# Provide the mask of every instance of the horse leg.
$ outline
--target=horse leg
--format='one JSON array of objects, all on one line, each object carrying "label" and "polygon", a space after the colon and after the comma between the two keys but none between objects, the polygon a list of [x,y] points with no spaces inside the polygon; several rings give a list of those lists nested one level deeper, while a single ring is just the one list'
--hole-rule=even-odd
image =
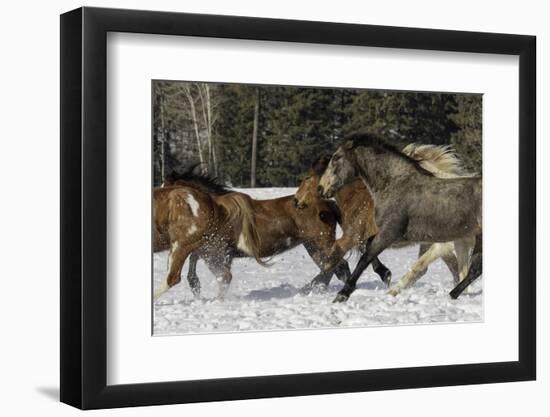
[{"label": "horse leg", "polygon": [[419,257],[413,266],[401,279],[393,288],[388,291],[388,294],[395,296],[401,292],[401,290],[408,288],[421,278],[426,272],[429,265],[446,253],[452,253],[453,249],[453,245],[451,241],[446,243],[435,243],[430,246],[429,247],[426,252]]},{"label": "horse leg", "polygon": [[375,257],[372,262],[372,266],[374,271],[378,274],[381,280],[385,283],[387,287],[389,287],[391,283],[392,274],[390,270],[380,261],[378,257]]},{"label": "horse leg", "polygon": [[[347,282],[351,275],[349,271],[349,265],[347,261],[342,258],[352,246],[352,239],[344,235],[343,237],[337,240],[333,245],[330,251],[330,255],[322,262],[320,260],[318,265],[321,271],[318,275],[313,278],[311,282],[302,288],[300,292],[304,293],[308,293],[317,285],[321,284],[327,286],[333,273],[337,273],[337,271],[342,264],[342,269],[337,275],[344,283]],[[312,259],[317,263],[316,258]],[[328,281],[325,282],[328,276]]]},{"label": "horse leg", "polygon": [[471,255],[475,245],[475,237],[468,237],[460,239],[454,241],[454,246],[458,267],[459,282],[465,279],[468,274],[470,268],[471,260]]},{"label": "horse leg", "polygon": [[192,292],[195,297],[199,297],[201,288],[200,281],[197,274],[196,269],[199,257],[199,256],[196,252],[191,253],[189,260],[189,268],[187,276],[187,280],[189,284],[190,288]]},{"label": "horse leg", "polygon": [[356,288],[356,284],[359,278],[371,262],[386,248],[396,241],[397,237],[401,235],[394,229],[397,225],[385,229],[381,229],[378,234],[368,240],[365,247],[365,251],[359,260],[357,265],[351,276],[337,295],[333,302],[343,302],[347,301]]},{"label": "horse leg", "polygon": [[228,289],[232,280],[231,265],[231,261],[228,262],[230,263],[225,262],[223,266],[223,270],[221,274],[220,284],[219,289],[218,299],[222,300],[224,299]]},{"label": "horse leg", "polygon": [[229,256],[221,257],[223,256],[215,256],[214,258],[210,258],[207,262],[207,264],[212,273],[215,275],[219,285],[219,290],[217,298],[220,300],[224,299],[232,279],[231,266],[233,257]]},{"label": "horse leg", "polygon": [[[442,255],[441,258],[443,261],[447,266],[452,275],[454,284],[455,285],[460,281],[459,278],[457,258],[455,253],[454,250],[453,251],[449,253]],[[454,249],[454,245],[453,244],[453,250]]]},{"label": "horse leg", "polygon": [[[392,274],[390,270],[376,257],[372,262],[372,266],[374,271],[378,274],[381,280],[383,281],[388,288],[391,282]],[[333,249],[333,251],[336,250],[340,251],[339,253],[345,254],[355,246],[357,246],[357,240],[348,236],[344,236],[337,240]]]},{"label": "horse leg", "polygon": [[[418,253],[417,260],[429,250],[433,245],[434,244],[427,243],[423,243],[419,245],[419,249]],[[428,269],[427,268],[419,272],[419,276],[418,276],[417,280],[421,278],[426,274]]]},{"label": "horse leg", "polygon": [[329,254],[323,264],[320,268],[325,271],[333,271],[337,278],[344,283],[350,278],[351,274],[348,261],[344,259],[344,255],[353,247],[353,239],[345,235],[344,236],[336,240],[330,249],[328,250]]},{"label": "horse leg", "polygon": [[[329,284],[332,277],[333,271],[325,271],[323,265],[326,261],[318,245],[312,242],[307,242],[302,244],[314,262],[321,270],[319,274],[309,283],[304,286],[300,289],[300,293],[305,294],[309,294],[313,290],[320,292],[327,288]],[[348,278],[350,273],[348,264],[348,274]]]},{"label": "horse leg", "polygon": [[231,265],[233,257],[227,254],[226,248],[211,248],[202,258],[211,272],[215,277],[219,287],[217,299],[223,300],[232,279]]},{"label": "horse leg", "polygon": [[457,285],[456,284],[455,288],[449,293],[452,299],[457,299],[464,290],[482,274],[482,253],[477,253],[473,255],[471,264],[468,276]]},{"label": "horse leg", "polygon": [[339,264],[338,264],[334,270],[334,273],[340,281],[344,283],[348,280],[351,275],[351,273],[349,265],[347,261],[348,260],[342,259]]},{"label": "horse leg", "polygon": [[[339,254],[340,257],[342,257],[350,250],[357,245],[357,240],[352,237],[348,235],[344,235],[344,236],[337,240],[334,245],[332,249],[332,254]],[[392,274],[390,270],[376,257],[372,262],[372,266],[374,271],[378,274],[381,280],[388,286],[389,286],[391,282]],[[346,282],[349,277],[349,273],[344,282]]]},{"label": "horse leg", "polygon": [[169,258],[169,270],[165,280],[162,281],[160,287],[154,292],[154,300],[156,300],[169,289],[181,281],[181,271],[186,259],[195,247],[187,244],[181,244],[177,241],[174,241],[171,247]]},{"label": "horse leg", "polygon": [[[419,245],[419,250],[417,258],[418,259],[428,251],[432,245],[432,244],[427,243],[423,243]],[[417,281],[424,276],[427,272],[427,268],[418,273],[418,277],[414,280]],[[374,260],[373,262],[373,268],[374,266]]]}]

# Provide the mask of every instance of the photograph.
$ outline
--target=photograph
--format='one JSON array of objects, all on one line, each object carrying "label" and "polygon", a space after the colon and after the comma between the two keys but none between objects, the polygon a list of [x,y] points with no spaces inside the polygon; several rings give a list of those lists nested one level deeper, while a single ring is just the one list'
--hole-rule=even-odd
[{"label": "photograph", "polygon": [[151,81],[152,139],[152,332],[154,336],[261,331],[483,322],[482,248],[482,94],[246,84],[156,79]]},{"label": "photograph", "polygon": [[[9,183],[28,196],[28,203],[5,205],[16,210],[7,219],[19,240],[10,243],[20,255],[8,277],[16,277],[29,262],[29,244],[59,238],[59,256],[50,256],[51,241],[32,253],[33,264],[56,267],[59,284],[38,278],[36,291],[26,292],[35,308],[21,308],[22,297],[8,299],[8,331],[17,352],[40,336],[40,355],[15,360],[10,371],[11,409],[63,407],[67,415],[92,408],[103,415],[123,406],[148,416],[152,405],[166,415],[181,414],[182,407],[208,415],[281,415],[303,410],[327,416],[358,409],[411,415],[440,416],[442,408],[464,414],[457,398],[466,396],[479,412],[520,411],[536,415],[542,404],[540,353],[540,308],[537,298],[540,241],[541,163],[539,124],[541,37],[550,31],[530,8],[515,7],[492,19],[492,8],[458,8],[449,14],[401,1],[403,7],[353,4],[313,8],[290,1],[286,10],[257,10],[224,2],[190,9],[135,4],[113,8],[64,5],[54,32],[46,8],[32,21],[42,34],[23,35],[29,45],[17,46],[22,81],[9,83],[17,99],[7,101],[16,114],[6,126],[21,130],[31,119],[41,132],[50,125],[59,131],[59,146],[51,146],[42,133],[28,136],[37,143],[33,152],[19,152],[28,140],[10,132]],[[45,94],[21,94],[45,54],[53,59],[43,76],[57,81],[36,84]],[[55,166],[60,193],[50,187],[20,187]],[[43,221],[44,193],[52,196],[53,221]],[[31,118],[27,110],[30,96],[41,102]],[[31,224],[32,233],[21,233],[21,224]],[[34,386],[32,398],[23,392]],[[21,373],[21,362],[31,371]]]}]

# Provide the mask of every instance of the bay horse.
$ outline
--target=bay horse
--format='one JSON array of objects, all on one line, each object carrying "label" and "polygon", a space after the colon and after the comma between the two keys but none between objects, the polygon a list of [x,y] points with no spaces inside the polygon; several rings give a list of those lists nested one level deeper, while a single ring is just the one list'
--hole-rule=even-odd
[{"label": "bay horse", "polygon": [[[342,236],[334,242],[327,257],[323,262],[326,268],[330,269],[331,265],[337,263],[351,249],[358,248],[370,238],[379,232],[374,218],[374,201],[360,180],[356,180],[339,190],[335,198],[339,214],[338,220],[343,232]],[[319,197],[317,188],[320,177],[326,168],[330,157],[324,155],[315,161],[301,182],[295,194],[295,204],[297,208],[304,209],[315,203]],[[388,287],[391,281],[391,271],[376,257],[372,263],[373,269]],[[322,277],[317,277],[309,284],[302,288],[301,292],[306,293],[317,286],[328,286],[331,276],[327,275],[323,282]]]},{"label": "bay horse", "polygon": [[[194,295],[200,295],[200,282],[196,274],[196,264],[199,258],[203,259],[211,271],[220,281],[219,298],[223,297],[231,281],[231,263],[235,257],[253,257],[263,265],[262,258],[270,257],[302,244],[313,260],[322,269],[319,281],[323,282],[334,272],[340,280],[345,281],[350,277],[349,265],[344,259],[326,273],[322,268],[322,262],[334,242],[338,213],[336,205],[320,198],[306,210],[300,210],[296,207],[293,195],[267,200],[255,200],[246,194],[228,189],[207,176],[194,173],[190,170],[181,174],[175,174],[160,188],[154,190],[155,240],[162,241],[162,234],[168,232],[171,245],[169,261],[171,266],[178,260],[172,276],[172,266],[166,280],[155,295],[155,299],[180,280],[182,263],[173,255],[174,251],[182,251],[183,243],[178,239],[189,238],[189,219],[194,220],[193,234],[195,238],[191,245],[186,241],[185,259],[191,252],[188,281]],[[190,205],[189,194],[197,201]],[[192,217],[202,217],[200,224]],[[237,208],[237,214],[230,214]],[[182,198],[188,205],[182,204]]]},{"label": "bay horse", "polygon": [[356,133],[349,136],[332,156],[328,165],[319,182],[318,191],[323,198],[331,198],[341,188],[355,179],[360,178],[374,197],[376,208],[375,217],[379,232],[367,242],[366,248],[350,278],[336,297],[334,302],[345,302],[356,288],[357,281],[366,267],[385,249],[398,242],[419,243],[442,243],[453,242],[457,260],[460,280],[464,279],[468,273],[470,265],[470,255],[482,230],[482,182],[480,177],[439,178],[422,166],[420,162],[402,152],[375,135],[367,133]]}]

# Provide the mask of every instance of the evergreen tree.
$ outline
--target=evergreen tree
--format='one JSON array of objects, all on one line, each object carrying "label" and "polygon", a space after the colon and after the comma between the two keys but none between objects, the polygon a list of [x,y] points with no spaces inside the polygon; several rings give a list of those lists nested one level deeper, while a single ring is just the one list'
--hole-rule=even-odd
[{"label": "evergreen tree", "polygon": [[[153,120],[154,180],[156,185],[162,181],[162,171],[168,173],[172,169],[180,169],[199,161],[203,162],[203,170],[215,175],[228,184],[239,187],[249,187],[251,179],[252,141],[256,116],[256,185],[260,187],[269,186],[296,186],[313,161],[321,155],[332,153],[346,134],[358,130],[369,130],[379,133],[388,141],[398,146],[413,142],[439,144],[452,144],[469,170],[481,172],[481,112],[482,104],[480,95],[320,88],[184,82],[154,81],[153,86]],[[255,114],[257,98],[261,104]]]},{"label": "evergreen tree", "polygon": [[349,122],[346,127],[346,131],[365,129],[378,133],[396,144],[415,142],[421,143],[444,144],[450,143],[451,134],[457,130],[457,126],[449,116],[456,111],[456,103],[453,95],[449,94],[405,92],[363,91],[356,95],[348,110],[349,114]]},{"label": "evergreen tree", "polygon": [[473,172],[482,173],[482,96],[478,94],[464,94],[456,96],[457,106],[457,112],[450,116],[457,125],[458,129],[452,136],[451,143],[458,153],[464,164],[466,169]]}]

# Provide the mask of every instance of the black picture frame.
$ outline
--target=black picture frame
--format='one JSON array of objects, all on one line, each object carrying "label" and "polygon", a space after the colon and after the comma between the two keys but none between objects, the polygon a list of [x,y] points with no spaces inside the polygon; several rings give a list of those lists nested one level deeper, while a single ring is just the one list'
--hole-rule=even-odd
[{"label": "black picture frame", "polygon": [[[61,401],[79,408],[87,409],[307,395],[532,380],[536,378],[536,130],[536,38],[531,36],[287,20],[162,12],[93,8],[84,7],[61,15],[61,348]],[[121,32],[362,46],[514,55],[519,56],[519,328],[519,361],[388,369],[281,375],[121,385],[108,386],[106,382],[107,368],[107,252],[107,179],[106,42],[108,32]]]}]

